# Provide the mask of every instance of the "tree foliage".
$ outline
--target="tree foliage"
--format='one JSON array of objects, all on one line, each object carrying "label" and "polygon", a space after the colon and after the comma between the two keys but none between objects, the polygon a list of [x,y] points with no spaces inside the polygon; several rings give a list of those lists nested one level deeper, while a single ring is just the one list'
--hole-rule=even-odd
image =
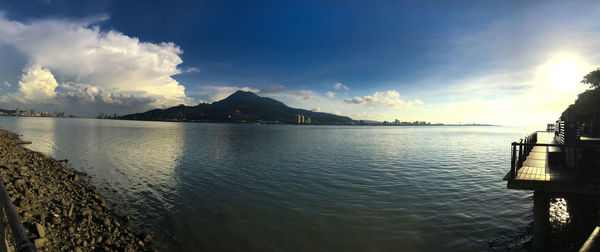
[{"label": "tree foliage", "polygon": [[577,120],[581,122],[588,123],[595,117],[598,118],[598,114],[600,113],[600,89],[590,89],[592,90],[587,90],[582,93],[578,95],[578,99],[575,102],[574,107],[576,115]]},{"label": "tree foliage", "polygon": [[597,89],[599,86],[600,88],[600,68],[597,69],[591,72],[584,76],[583,80],[580,82],[582,83],[591,85],[592,88]]},{"label": "tree foliage", "polygon": [[584,76],[581,83],[590,85],[591,89],[585,91],[578,95],[578,97],[574,104],[569,107],[574,110],[578,122],[585,124],[592,127],[594,129],[590,132],[597,137],[600,132],[600,67]]}]

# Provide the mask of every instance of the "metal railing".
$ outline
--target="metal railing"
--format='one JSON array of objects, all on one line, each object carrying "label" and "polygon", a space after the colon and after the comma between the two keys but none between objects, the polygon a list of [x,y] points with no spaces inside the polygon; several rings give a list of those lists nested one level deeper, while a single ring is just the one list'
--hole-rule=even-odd
[{"label": "metal railing", "polygon": [[[0,202],[1,206],[0,210],[2,214],[0,217],[2,219],[0,229],[1,229],[2,237],[0,237],[1,248],[0,249],[2,251],[8,251],[9,243],[14,247],[14,251],[32,252],[36,250],[34,246],[30,241],[25,231],[25,229],[20,221],[4,185],[1,181],[0,183]],[[5,232],[7,223],[10,227],[10,231],[12,231],[8,236]]]},{"label": "metal railing", "polygon": [[523,163],[537,142],[537,132],[534,132],[524,138],[520,139],[519,142],[512,142],[511,169],[511,178],[515,178],[517,174],[518,169],[521,168]]}]

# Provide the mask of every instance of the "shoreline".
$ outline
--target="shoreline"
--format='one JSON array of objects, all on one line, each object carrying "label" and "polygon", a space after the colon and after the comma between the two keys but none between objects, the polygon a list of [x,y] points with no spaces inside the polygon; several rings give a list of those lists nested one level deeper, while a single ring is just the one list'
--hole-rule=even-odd
[{"label": "shoreline", "polygon": [[100,196],[98,190],[79,178],[82,173],[66,168],[58,161],[41,153],[30,150],[22,146],[17,134],[0,128],[0,178],[4,184],[20,220],[24,227],[31,243],[40,251],[145,251],[154,251],[150,235],[133,231],[128,227],[129,217],[120,215],[107,206],[105,199]]}]

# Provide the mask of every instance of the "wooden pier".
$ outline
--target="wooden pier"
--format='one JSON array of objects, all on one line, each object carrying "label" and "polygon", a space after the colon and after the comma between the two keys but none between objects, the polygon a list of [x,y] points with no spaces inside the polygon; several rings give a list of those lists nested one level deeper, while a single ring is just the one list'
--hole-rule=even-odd
[{"label": "wooden pier", "polygon": [[[565,143],[565,136],[553,132],[539,131],[531,134],[517,142],[512,142],[511,168],[505,177],[508,189],[534,190],[533,205],[534,210],[533,239],[532,246],[534,251],[544,251],[548,250],[549,224],[549,203],[552,198],[563,197],[576,203],[583,204],[589,204],[589,208],[596,212],[598,211],[592,202],[600,202],[600,143],[599,139],[581,138]],[[577,221],[584,224],[580,226],[584,233],[592,233],[583,249],[587,247],[600,246],[600,232],[592,232],[596,226],[598,219],[596,214],[584,214],[577,217]],[[564,125],[560,125],[561,130]]]},{"label": "wooden pier", "polygon": [[512,143],[513,151],[511,163],[511,170],[505,177],[508,189],[517,189],[563,193],[600,194],[600,167],[596,166],[600,151],[600,146],[589,144],[560,144],[555,141],[553,132],[538,131],[531,134],[521,141]]}]

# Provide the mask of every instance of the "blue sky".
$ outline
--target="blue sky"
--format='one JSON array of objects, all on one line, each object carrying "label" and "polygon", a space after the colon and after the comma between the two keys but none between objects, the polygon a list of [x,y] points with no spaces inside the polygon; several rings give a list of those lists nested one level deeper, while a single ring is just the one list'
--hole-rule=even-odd
[{"label": "blue sky", "polygon": [[368,1],[172,1],[3,1],[0,6],[0,76],[0,104],[5,107],[30,107],[39,110],[62,110],[81,115],[94,115],[102,111],[121,114],[184,103],[189,105],[219,100],[238,89],[248,90],[280,100],[291,106],[345,115],[358,119],[386,120],[510,124],[521,122],[540,124],[555,120],[586,86],[577,83],[582,75],[600,66],[598,49],[600,34],[597,18],[600,13],[600,5],[590,1],[553,2],[489,1]]}]

